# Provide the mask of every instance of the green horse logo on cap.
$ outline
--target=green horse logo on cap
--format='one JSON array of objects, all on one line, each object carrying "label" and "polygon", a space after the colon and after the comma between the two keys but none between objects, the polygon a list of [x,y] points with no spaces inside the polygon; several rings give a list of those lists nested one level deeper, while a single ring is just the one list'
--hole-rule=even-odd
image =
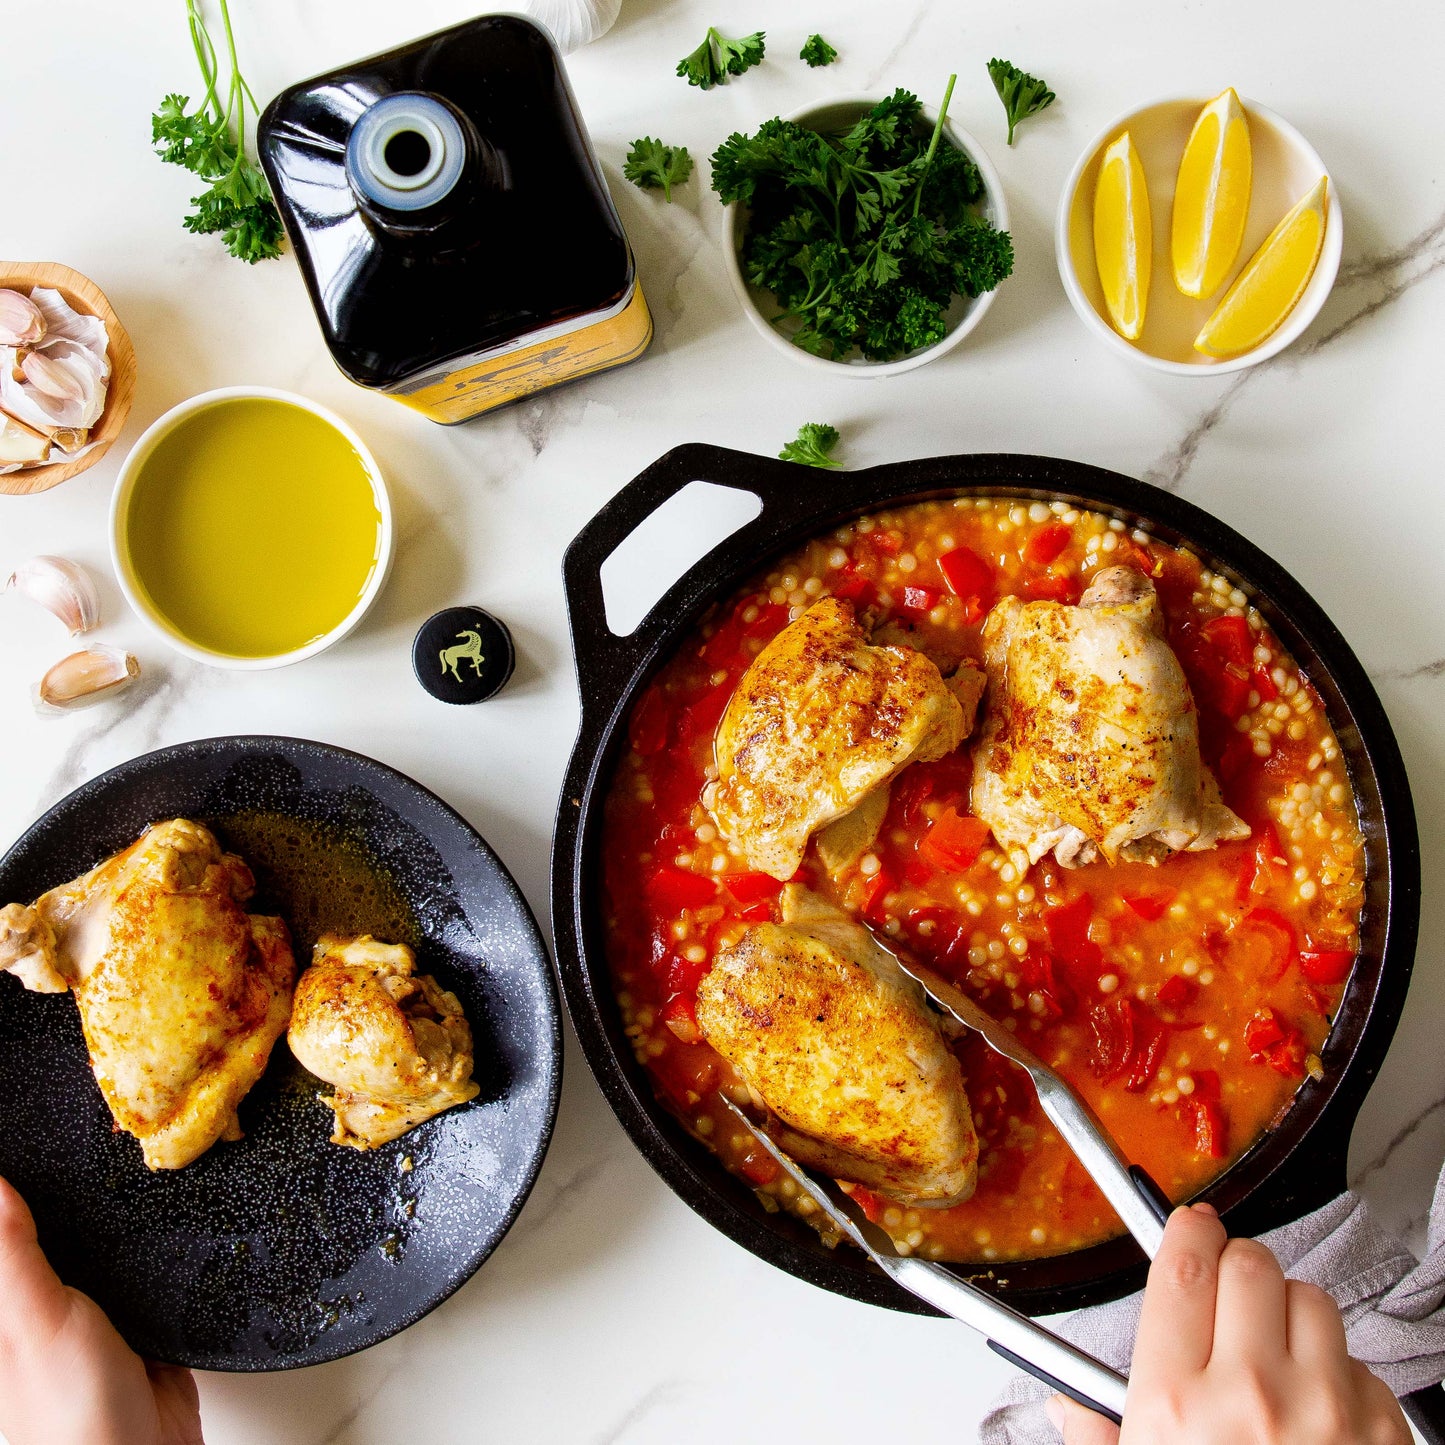
[{"label": "green horse logo on cap", "polygon": [[449,672],[461,683],[459,665],[463,662],[470,662],[478,679],[482,676],[483,657],[481,636],[478,632],[469,629],[458,633],[459,644],[442,650],[439,654],[443,675]]}]

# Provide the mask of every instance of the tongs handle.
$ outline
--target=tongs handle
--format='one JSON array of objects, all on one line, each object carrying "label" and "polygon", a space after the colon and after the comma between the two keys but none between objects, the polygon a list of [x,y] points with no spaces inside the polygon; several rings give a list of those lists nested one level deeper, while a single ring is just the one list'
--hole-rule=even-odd
[{"label": "tongs handle", "polygon": [[1044,1368],[1024,1358],[992,1339],[986,1339],[986,1345],[994,1352],[1012,1365],[1036,1379],[1055,1392],[1060,1393],[1117,1424],[1122,1424],[1122,1416],[1074,1387],[1051,1374]]}]

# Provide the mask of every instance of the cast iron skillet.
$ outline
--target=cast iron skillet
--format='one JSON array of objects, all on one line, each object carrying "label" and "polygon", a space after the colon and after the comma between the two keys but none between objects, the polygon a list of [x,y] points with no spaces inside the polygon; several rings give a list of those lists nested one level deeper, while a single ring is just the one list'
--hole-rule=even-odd
[{"label": "cast iron skillet", "polygon": [[342,749],[288,737],[233,737],[181,744],[136,758],[78,788],[37,821],[0,861],[0,901],[29,901],[132,842],[149,823],[177,816],[213,821],[253,808],[324,824],[356,839],[396,882],[421,926],[418,966],[458,993],[474,1031],[480,1097],[367,1154],[328,1143],[332,1116],[316,1100],[317,1086],[278,1040],[267,1073],[240,1105],[243,1141],[219,1144],[181,1171],[149,1173],[133,1137],[116,1132],[92,1076],[73,998],[30,993],[0,974],[0,1172],[22,1191],[37,1217],[42,1245],[63,1279],[95,1297],[134,1348],[150,1358],[214,1370],[268,1370],[315,1364],[371,1346],[415,1322],[465,1282],[494,1249],[524,1204],[550,1140],[560,1087],[561,1047],[556,991],[543,939],[514,881],[480,835],[435,795],[387,766]]},{"label": "cast iron skillet", "polygon": [[[1206,1192],[1233,1234],[1254,1234],[1312,1211],[1343,1190],[1350,1129],[1387,1050],[1406,995],[1418,925],[1419,889],[1418,839],[1408,782],[1388,720],[1363,670],[1334,624],[1283,569],[1223,523],[1173,495],[1115,473],[1070,461],[1019,455],[967,455],[911,461],[858,472],[824,472],[724,449],[692,444],[672,451],[621,490],[579,534],[565,555],[564,572],[582,704],[579,737],[567,772],[554,839],[552,888],[556,953],[565,996],[586,1057],[614,1111],[648,1161],[686,1202],[736,1242],[796,1276],[843,1295],[904,1311],[931,1312],[849,1249],[825,1249],[814,1232],[787,1214],[771,1214],[660,1106],[622,1031],[605,960],[599,892],[603,797],[626,739],[625,719],[633,700],[699,616],[779,554],[856,516],[892,505],[963,493],[1064,501],[1112,513],[1171,544],[1184,542],[1243,586],[1323,696],[1360,806],[1368,863],[1361,952],[1323,1054],[1324,1078],[1306,1082],[1284,1119]],[[755,493],[762,512],[686,572],[629,637],[617,637],[607,628],[598,568],[616,546],[667,498],[697,479]],[[1050,1313],[1119,1298],[1143,1283],[1144,1257],[1126,1238],[1073,1253],[1004,1267],[977,1281],[1029,1314]]]}]

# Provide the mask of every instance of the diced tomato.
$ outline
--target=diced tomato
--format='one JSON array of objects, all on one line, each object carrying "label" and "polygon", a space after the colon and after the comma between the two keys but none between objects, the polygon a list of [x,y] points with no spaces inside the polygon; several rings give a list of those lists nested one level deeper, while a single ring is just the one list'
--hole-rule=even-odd
[{"label": "diced tomato", "polygon": [[975,625],[983,619],[988,610],[982,597],[975,595],[963,600],[963,620],[966,625]]},{"label": "diced tomato", "polygon": [[1275,1010],[1269,1008],[1258,1011],[1245,1026],[1244,1035],[1245,1047],[1254,1055],[1261,1055],[1285,1038],[1285,1029]]},{"label": "diced tomato", "polygon": [[644,889],[654,906],[666,914],[673,915],[687,909],[697,909],[713,903],[717,896],[716,884],[712,878],[670,866],[663,866],[656,869],[647,879]]},{"label": "diced tomato", "polygon": [[886,921],[884,901],[889,894],[897,889],[897,881],[885,867],[875,875],[868,885],[863,898],[862,915],[866,921],[881,927]]},{"label": "diced tomato", "polygon": [[1223,615],[1211,619],[1202,626],[1201,635],[1210,648],[1226,663],[1247,672],[1252,668],[1254,640],[1248,622],[1243,616]]},{"label": "diced tomato", "polygon": [[922,584],[907,584],[902,589],[899,601],[900,609],[915,614],[927,615],[936,606],[943,596],[942,589]]},{"label": "diced tomato", "polygon": [[879,551],[891,555],[895,555],[901,551],[903,543],[902,535],[898,531],[876,529],[871,533],[867,535],[867,544]]},{"label": "diced tomato", "polygon": [[763,1187],[775,1181],[780,1171],[776,1161],[763,1148],[761,1144],[753,1144],[737,1163],[738,1170],[754,1187]]},{"label": "diced tomato", "polygon": [[1167,1031],[1152,1011],[1131,998],[1115,998],[1091,1007],[1089,1018],[1091,1033],[1091,1066],[1101,1081],[1108,1082],[1124,1074],[1126,1090],[1137,1093],[1145,1089],[1156,1073],[1167,1041]]},{"label": "diced tomato", "polygon": [[[1284,916],[1272,908],[1252,908],[1234,927],[1231,937],[1245,944],[1250,961],[1259,971],[1258,975],[1264,983],[1277,983],[1289,969],[1298,952],[1297,938],[1294,928]],[[1261,956],[1256,945],[1247,939],[1262,940],[1265,953]]]},{"label": "diced tomato", "polygon": [[655,755],[664,749],[669,739],[669,707],[661,686],[655,683],[645,690],[634,709],[629,720],[629,737],[633,750],[643,756]]},{"label": "diced tomato", "polygon": [[735,681],[729,680],[709,691],[685,709],[681,716],[679,730],[680,740],[688,746],[701,739],[713,737],[735,688]]},{"label": "diced tomato", "polygon": [[1022,585],[1023,594],[1031,600],[1076,603],[1082,592],[1082,588],[1078,580],[1070,575],[1049,571],[1025,579]]},{"label": "diced tomato", "polygon": [[1157,1000],[1164,1007],[1175,1009],[1188,1005],[1198,995],[1198,984],[1180,975],[1173,975],[1158,989]]},{"label": "diced tomato", "polygon": [[1191,1069],[1191,1075],[1195,1085],[1193,1098],[1218,1101],[1222,1093],[1219,1073],[1212,1069]]},{"label": "diced tomato", "polygon": [[1093,903],[1089,894],[1082,894],[1066,905],[1045,909],[1044,922],[1050,944],[1056,954],[1071,966],[1087,972],[1094,970],[1102,963],[1102,950],[1088,938],[1088,928],[1093,916]]},{"label": "diced tomato", "polygon": [[960,815],[952,805],[941,813],[918,844],[919,856],[939,869],[961,871],[970,868],[977,859],[990,835],[989,825],[971,815]]},{"label": "diced tomato", "polygon": [[1337,985],[1347,978],[1357,956],[1351,950],[1299,950],[1298,957],[1302,972],[1311,983],[1322,986]]},{"label": "diced tomato", "polygon": [[965,599],[991,597],[995,584],[994,568],[969,547],[956,548],[940,557],[938,565],[950,590],[958,597]]},{"label": "diced tomato", "polygon": [[740,904],[747,905],[776,898],[784,885],[780,881],[762,873],[740,873],[724,875],[722,881],[732,895]]},{"label": "diced tomato", "polygon": [[686,1044],[695,1044],[701,1041],[702,1035],[697,1023],[694,1003],[683,996],[676,996],[667,1003],[662,1012],[662,1021],[679,1040]]},{"label": "diced tomato", "polygon": [[1227,1126],[1221,1105],[1216,1099],[1200,1098],[1197,1093],[1181,1101],[1181,1112],[1192,1127],[1195,1151],[1208,1158],[1221,1159],[1227,1157]]},{"label": "diced tomato", "polygon": [[1076,997],[1056,959],[1044,949],[1031,948],[1019,962],[1019,971],[1024,988],[1031,994],[1035,992],[1042,996],[1050,1017],[1060,1017],[1075,1010]]},{"label": "diced tomato", "polygon": [[1023,549],[1023,558],[1026,562],[1045,567],[1055,560],[1068,544],[1072,535],[1072,529],[1060,521],[1051,521],[1038,526],[1030,535]]},{"label": "diced tomato", "polygon": [[866,577],[849,568],[844,570],[837,579],[829,585],[833,596],[853,602],[859,609],[870,607],[876,603],[878,596],[876,585]]},{"label": "diced tomato", "polygon": [[859,1207],[868,1219],[875,1222],[879,1221],[889,1204],[885,1199],[861,1185],[853,1184],[848,1191],[851,1198]]},{"label": "diced tomato", "polygon": [[1262,702],[1269,702],[1277,700],[1279,691],[1269,671],[1264,668],[1256,667],[1251,675],[1254,688],[1258,693]]},{"label": "diced tomato", "polygon": [[1152,894],[1132,896],[1126,895],[1123,901],[1137,916],[1146,921],[1155,921],[1161,917],[1176,895],[1176,890],[1165,890]]}]

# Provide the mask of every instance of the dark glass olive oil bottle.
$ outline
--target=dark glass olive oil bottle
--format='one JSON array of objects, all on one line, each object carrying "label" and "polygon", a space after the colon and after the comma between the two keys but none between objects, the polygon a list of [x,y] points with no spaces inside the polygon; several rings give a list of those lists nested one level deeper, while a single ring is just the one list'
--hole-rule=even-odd
[{"label": "dark glass olive oil bottle", "polygon": [[397,397],[437,422],[457,423],[539,391],[637,358],[651,341],[652,325],[629,246],[552,41],[539,25],[519,15],[483,16],[289,88],[269,104],[258,126],[259,152],[333,358],[350,380]]}]

